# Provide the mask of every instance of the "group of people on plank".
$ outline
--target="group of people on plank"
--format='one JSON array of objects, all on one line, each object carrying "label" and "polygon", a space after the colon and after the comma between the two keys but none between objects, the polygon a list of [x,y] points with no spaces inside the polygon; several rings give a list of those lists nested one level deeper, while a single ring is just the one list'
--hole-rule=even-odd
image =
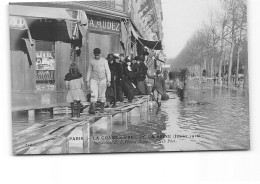
[{"label": "group of people on plank", "polygon": [[[148,73],[148,68],[141,57],[137,56],[131,60],[129,57],[124,58],[124,54],[114,55],[116,54],[108,54],[107,58],[101,57],[101,50],[98,48],[93,49],[94,57],[90,60],[86,78],[86,86],[91,92],[91,102],[89,110],[89,114],[95,114],[97,101],[99,99],[101,103],[100,108],[100,112],[104,112],[104,108],[111,105],[115,106],[116,102],[123,102],[125,96],[131,104],[136,94],[137,95],[150,95],[151,93],[146,81],[146,77],[154,79],[154,85],[152,90],[159,107],[161,104],[161,97],[166,94],[165,81],[159,69],[154,76]],[[71,103],[72,116],[80,117],[80,102],[86,101],[86,99],[83,91],[84,87],[84,81],[82,76],[76,63],[72,63],[70,66],[69,73],[65,77],[66,90],[68,90],[67,97],[67,102]]]}]

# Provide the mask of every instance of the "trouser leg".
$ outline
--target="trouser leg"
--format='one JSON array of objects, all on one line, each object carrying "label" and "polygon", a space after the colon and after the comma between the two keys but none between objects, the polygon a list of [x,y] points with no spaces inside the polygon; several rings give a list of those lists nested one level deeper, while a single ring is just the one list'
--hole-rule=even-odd
[{"label": "trouser leg", "polygon": [[149,95],[151,93],[146,81],[147,80],[144,80],[145,92],[146,95]]},{"label": "trouser leg", "polygon": [[98,91],[99,93],[99,98],[101,102],[101,107],[100,112],[102,113],[104,112],[104,108],[106,100],[106,96],[105,95],[107,87],[107,83],[106,79],[99,81]]},{"label": "trouser leg", "polygon": [[90,88],[92,92],[91,93],[91,102],[95,102],[96,104],[99,94],[99,81],[91,80],[90,83]]},{"label": "trouser leg", "polygon": [[89,110],[89,114],[95,114],[95,112],[96,108],[95,108],[98,97],[98,87],[99,81],[91,80],[90,83],[90,87],[92,92],[91,93],[91,104]]},{"label": "trouser leg", "polygon": [[72,102],[70,103],[71,107],[71,117],[74,117],[74,102]]},{"label": "trouser leg", "polygon": [[154,94],[156,101],[158,104],[158,109],[161,105],[161,97],[162,97],[160,93],[156,90],[154,90]]},{"label": "trouser leg", "polygon": [[98,97],[99,97],[101,102],[104,103],[106,102],[106,98],[105,94],[107,86],[107,84],[105,83],[107,83],[106,79],[99,81],[98,90]]},{"label": "trouser leg", "polygon": [[81,106],[80,101],[77,101],[76,103],[77,105],[77,109],[76,107],[77,111],[76,112],[78,113],[76,114],[78,118],[79,116],[80,118],[80,104]]},{"label": "trouser leg", "polygon": [[124,101],[123,92],[121,87],[120,84],[117,84],[116,86],[116,90],[117,100],[121,102],[123,102]]}]

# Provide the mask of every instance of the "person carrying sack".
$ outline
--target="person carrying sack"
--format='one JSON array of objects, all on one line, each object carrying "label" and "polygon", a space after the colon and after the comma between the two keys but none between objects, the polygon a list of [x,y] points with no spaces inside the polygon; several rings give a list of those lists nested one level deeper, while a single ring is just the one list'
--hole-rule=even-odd
[{"label": "person carrying sack", "polygon": [[154,79],[154,85],[152,90],[155,100],[158,104],[158,109],[161,105],[161,101],[162,99],[167,100],[168,95],[166,93],[165,81],[163,76],[160,70],[157,70],[156,73],[156,75],[150,75],[148,72],[147,76],[148,78],[153,79]]}]

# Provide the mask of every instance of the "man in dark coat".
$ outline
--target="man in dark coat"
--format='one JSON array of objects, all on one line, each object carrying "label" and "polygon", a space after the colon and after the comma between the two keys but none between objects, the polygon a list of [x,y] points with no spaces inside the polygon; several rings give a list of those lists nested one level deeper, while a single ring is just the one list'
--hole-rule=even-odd
[{"label": "man in dark coat", "polygon": [[135,58],[137,62],[136,61],[136,65],[133,68],[134,72],[136,70],[137,87],[141,95],[149,95],[150,93],[150,91],[147,84],[146,79],[148,69],[147,67],[139,56],[136,56]]},{"label": "man in dark coat", "polygon": [[109,102],[114,102],[114,106],[117,101],[123,102],[124,100],[122,91],[121,86],[122,70],[121,63],[119,63],[119,57],[112,54],[109,54],[107,58],[109,67],[111,72],[111,86],[107,89],[106,94],[106,100]]}]

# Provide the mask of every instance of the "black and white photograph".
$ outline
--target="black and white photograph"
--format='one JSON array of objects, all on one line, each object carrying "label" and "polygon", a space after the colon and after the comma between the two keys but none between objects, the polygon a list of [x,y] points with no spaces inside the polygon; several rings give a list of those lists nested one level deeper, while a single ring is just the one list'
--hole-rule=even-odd
[{"label": "black and white photograph", "polygon": [[59,0],[2,0],[0,8],[1,17],[1,71],[0,110],[1,114],[0,133],[1,146],[0,157],[0,183],[53,184],[103,183],[124,184],[146,183],[157,184],[186,183],[190,184],[203,183],[252,184],[259,183],[260,177],[259,87],[260,0],[89,0],[81,1]]},{"label": "black and white photograph", "polygon": [[250,150],[248,47],[247,26],[247,1],[243,0],[177,0],[168,5],[168,0],[97,0],[95,1],[31,2],[9,2],[10,60],[11,80],[12,145],[13,155],[44,155],[106,153],[174,152],[195,151]]}]

